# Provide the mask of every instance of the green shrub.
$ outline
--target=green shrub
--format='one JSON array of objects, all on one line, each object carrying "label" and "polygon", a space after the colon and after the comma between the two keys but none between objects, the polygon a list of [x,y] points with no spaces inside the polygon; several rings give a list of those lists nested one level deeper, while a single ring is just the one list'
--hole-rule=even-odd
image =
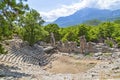
[{"label": "green shrub", "polygon": [[109,40],[106,40],[105,42],[108,46],[112,48],[113,46],[113,42]]},{"label": "green shrub", "polygon": [[118,44],[118,48],[120,48],[120,41]]},{"label": "green shrub", "polygon": [[0,54],[7,54],[9,52],[5,51],[5,50],[1,44],[0,45]]}]

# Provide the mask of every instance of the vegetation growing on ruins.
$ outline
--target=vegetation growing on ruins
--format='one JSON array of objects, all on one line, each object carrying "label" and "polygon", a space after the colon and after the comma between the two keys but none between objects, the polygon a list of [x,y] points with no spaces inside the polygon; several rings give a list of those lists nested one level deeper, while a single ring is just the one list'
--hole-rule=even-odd
[{"label": "vegetation growing on ruins", "polygon": [[[0,44],[3,44],[1,42],[7,39],[13,38],[12,37],[13,33],[14,35],[14,30],[15,24],[19,23],[20,16],[22,15],[29,9],[27,4],[25,5],[23,4],[23,0],[15,1],[17,0],[0,0]],[[0,52],[2,53],[6,52],[2,50],[4,50],[1,46],[0,48]]]},{"label": "vegetation growing on ruins", "polygon": [[[17,0],[1,0],[0,3],[0,45],[1,45],[4,40],[12,38],[13,34],[17,34],[20,37],[25,41],[28,41],[31,46],[36,42],[40,40],[43,41],[48,42],[49,44],[50,40],[50,34],[51,32],[54,34],[56,41],[64,41],[62,42],[70,41],[74,41],[78,43],[79,43],[79,37],[83,35],[85,35],[87,41],[98,42],[99,42],[99,39],[103,39],[107,41],[105,41],[111,48],[113,43],[106,39],[109,38],[110,38],[115,41],[118,45],[119,48],[120,46],[120,20],[118,19],[114,20],[116,21],[107,22],[103,22],[96,20],[91,21],[87,21],[86,23],[73,26],[69,26],[65,28],[62,28],[56,24],[49,24],[45,26],[41,25],[45,22],[44,21],[41,17],[39,13],[35,10],[34,9],[30,9],[28,5],[22,3],[26,0],[15,1]],[[0,46],[0,51],[2,53],[4,53],[3,49],[4,48]]]}]

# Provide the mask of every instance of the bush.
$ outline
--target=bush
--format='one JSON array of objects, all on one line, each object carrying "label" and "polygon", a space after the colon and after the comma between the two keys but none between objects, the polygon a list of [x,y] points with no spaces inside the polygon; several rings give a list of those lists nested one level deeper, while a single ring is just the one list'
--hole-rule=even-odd
[{"label": "bush", "polygon": [[120,47],[120,41],[117,46],[119,49]]},{"label": "bush", "polygon": [[109,40],[106,40],[105,42],[108,46],[112,48],[113,46],[113,42]]},{"label": "bush", "polygon": [[9,52],[5,51],[5,50],[1,44],[0,45],[0,54],[7,54]]}]

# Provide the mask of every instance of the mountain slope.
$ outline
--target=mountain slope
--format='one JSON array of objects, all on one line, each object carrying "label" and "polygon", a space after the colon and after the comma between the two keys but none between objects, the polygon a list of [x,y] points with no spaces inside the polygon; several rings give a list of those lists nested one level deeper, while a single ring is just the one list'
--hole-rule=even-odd
[{"label": "mountain slope", "polygon": [[61,17],[54,21],[54,23],[55,23],[62,27],[74,25],[82,23],[89,20],[96,19],[104,21],[109,20],[111,20],[115,18],[120,17],[120,10],[118,10],[112,11],[104,9],[104,10],[93,8],[85,8],[80,10],[79,10],[73,14],[69,16],[63,17]]}]

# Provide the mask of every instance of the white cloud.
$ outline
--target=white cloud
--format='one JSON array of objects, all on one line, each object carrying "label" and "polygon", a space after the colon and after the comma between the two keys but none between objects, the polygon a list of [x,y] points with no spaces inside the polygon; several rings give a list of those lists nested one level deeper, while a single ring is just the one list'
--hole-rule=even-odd
[{"label": "white cloud", "polygon": [[96,6],[95,5],[96,8],[105,9],[111,9],[111,10],[115,9],[119,9],[120,7],[119,8],[120,2],[120,0],[98,0]]},{"label": "white cloud", "polygon": [[118,9],[120,4],[120,0],[81,0],[77,3],[75,3],[71,5],[62,5],[61,8],[60,8],[53,10],[52,10],[48,12],[40,12],[41,15],[45,21],[47,21],[51,22],[55,20],[59,17],[71,15],[72,14],[78,10],[86,7],[90,7],[104,9]]}]

